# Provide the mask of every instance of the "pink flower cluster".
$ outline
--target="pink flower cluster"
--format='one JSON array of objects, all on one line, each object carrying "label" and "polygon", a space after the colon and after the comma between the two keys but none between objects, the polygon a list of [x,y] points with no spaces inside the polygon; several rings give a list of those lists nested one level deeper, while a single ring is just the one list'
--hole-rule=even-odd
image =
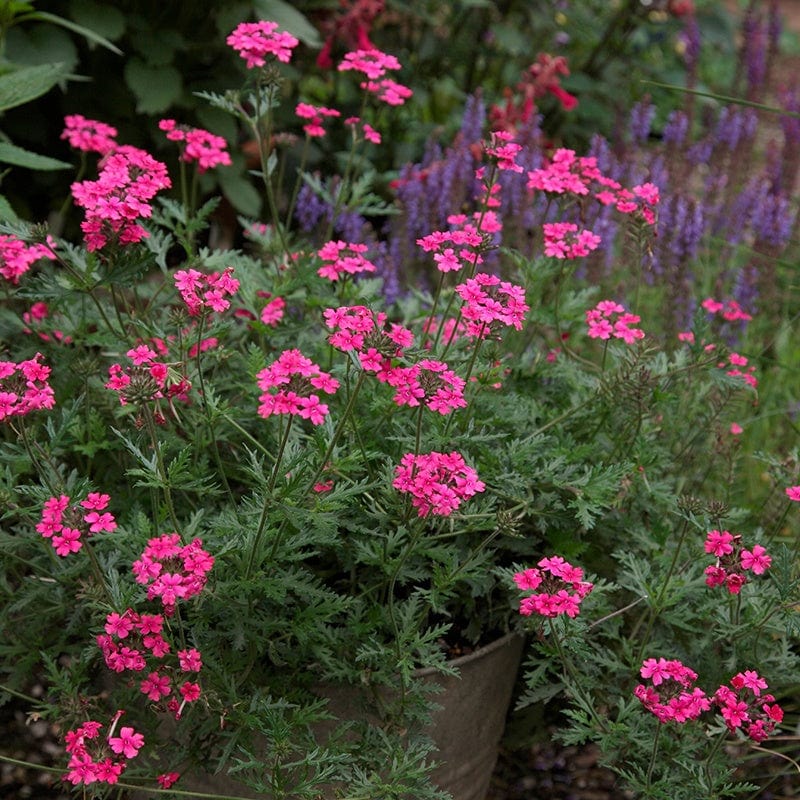
[{"label": "pink flower cluster", "polygon": [[644,338],[644,331],[630,326],[640,322],[640,316],[627,312],[623,306],[612,301],[605,300],[598,303],[595,308],[586,311],[586,319],[589,337],[607,340],[612,337],[621,339],[627,344],[631,344],[636,340]]},{"label": "pink flower cluster", "polygon": [[382,139],[380,134],[377,130],[357,116],[353,116],[345,119],[344,124],[351,128],[353,136],[357,138],[359,127],[365,140],[377,145],[381,144]]},{"label": "pink flower cluster", "polygon": [[377,99],[391,106],[400,106],[413,95],[412,89],[384,76],[390,70],[395,71],[400,69],[401,65],[395,56],[385,53],[373,48],[353,51],[346,53],[343,60],[338,66],[338,71],[354,71],[363,73],[368,79],[360,83],[360,87],[369,93],[375,95]]},{"label": "pink flower cluster", "polygon": [[[186,402],[191,385],[185,376],[177,374],[175,369],[160,359],[169,352],[166,346],[160,339],[151,342],[158,351],[146,344],[141,344],[127,351],[126,355],[133,363],[133,367],[124,367],[116,362],[109,367],[109,380],[104,384],[105,388],[118,392],[121,406],[130,403],[138,404],[151,401],[159,401],[166,398],[170,405],[176,399]],[[161,423],[165,421],[162,413],[156,412],[156,420]]]},{"label": "pink flower cluster", "polygon": [[413,95],[413,91],[408,87],[388,78],[383,78],[377,81],[371,80],[360,83],[360,87],[373,94],[381,101],[391,106],[398,106],[402,105]]},{"label": "pink flower cluster", "polygon": [[711,530],[708,534],[704,545],[705,553],[716,555],[716,563],[705,568],[706,584],[710,587],[725,585],[730,594],[739,594],[743,585],[747,582],[746,572],[751,572],[756,575],[762,575],[771,565],[771,559],[763,546],[756,544],[751,550],[743,549],[740,535],[735,535],[727,531]]},{"label": "pink flower cluster", "polygon": [[653,184],[647,183],[636,186],[629,190],[613,179],[604,176],[598,167],[596,157],[578,157],[574,151],[564,148],[558,148],[554,153],[549,164],[544,167],[528,172],[527,188],[560,194],[568,193],[585,196],[593,192],[595,199],[604,205],[614,205],[621,213],[633,213],[638,211],[646,222],[651,225],[655,223],[655,208],[659,201],[659,189]]},{"label": "pink flower cluster", "polygon": [[435,452],[416,455],[412,453],[405,454],[396,468],[393,486],[400,491],[412,495],[412,506],[417,508],[419,518],[431,515],[448,516],[459,508],[460,504],[477,493],[485,491],[485,484],[478,479],[477,472],[466,464],[462,456],[455,451],[448,454]]},{"label": "pink flower cluster", "polygon": [[[745,383],[755,389],[758,385],[758,379],[755,374],[756,369],[755,365],[748,366],[748,358],[736,352],[731,352],[728,356],[728,363],[720,362],[717,366],[721,369],[726,369],[727,376],[741,378]],[[746,366],[748,369],[741,369]]]},{"label": "pink flower cluster", "polygon": [[117,723],[124,712],[118,711],[113,719],[111,729],[106,737],[100,735],[103,724],[90,720],[65,734],[65,749],[69,754],[68,771],[64,779],[74,785],[101,782],[112,785],[117,783],[120,775],[125,770],[128,760],[137,756],[144,743],[144,736],[129,726],[121,727],[118,735],[114,735]]},{"label": "pink flower cluster", "polygon": [[73,340],[71,336],[58,329],[45,330],[44,322],[50,317],[50,309],[46,303],[40,301],[32,304],[28,311],[23,312],[22,319],[25,324],[22,332],[28,335],[36,334],[42,341],[49,342],[53,341],[62,344],[70,344]]},{"label": "pink flower cluster", "polygon": [[526,569],[514,575],[514,580],[519,590],[533,592],[521,599],[519,613],[524,616],[530,616],[535,613],[545,617],[554,617],[564,614],[572,618],[578,615],[581,603],[593,588],[593,584],[584,580],[584,574],[582,569],[571,565],[558,555],[541,559],[535,568]]},{"label": "pink flower cluster", "polygon": [[384,77],[389,70],[394,71],[401,69],[401,64],[395,56],[384,53],[377,49],[362,49],[346,53],[342,62],[337,66],[338,71],[355,71],[363,73],[369,80],[374,81]]},{"label": "pink flower cluster", "polygon": [[326,263],[318,269],[317,274],[332,281],[341,280],[344,276],[367,272],[375,272],[376,268],[374,264],[365,258],[363,254],[368,251],[368,245],[357,243],[348,243],[340,240],[327,242],[317,252],[318,257]]},{"label": "pink flower cluster", "polygon": [[96,181],[73,182],[71,189],[75,203],[86,210],[86,218],[81,224],[88,251],[98,250],[113,241],[123,245],[139,242],[149,234],[136,220],[151,217],[152,208],[149,202],[158,192],[171,186],[166,166],[142,150],[129,146],[120,146],[102,159],[100,173]]},{"label": "pink flower cluster", "polygon": [[145,549],[138,560],[133,563],[132,570],[137,583],[147,586],[147,599],[160,598],[167,616],[173,616],[177,600],[186,600],[200,593],[206,584],[208,575],[214,563],[214,557],[204,550],[200,539],[195,539],[187,545],[182,545],[178,533],[170,533],[149,540]]},{"label": "pink flower cluster", "polygon": [[435,231],[415,241],[425,252],[432,252],[438,270],[444,273],[460,270],[463,266],[468,265],[473,268],[481,264],[483,259],[478,250],[484,244],[484,237],[473,224],[469,223],[450,231]]},{"label": "pink flower cluster", "polygon": [[297,103],[295,110],[295,114],[302,119],[306,119],[310,121],[302,127],[309,137],[316,138],[324,137],[326,132],[323,126],[323,120],[327,117],[340,117],[341,113],[335,109],[322,106],[316,106],[306,103]]},{"label": "pink flower cluster", "polygon": [[45,501],[40,521],[36,526],[36,530],[45,538],[49,539],[57,554],[62,557],[79,551],[83,545],[82,537],[88,537],[100,532],[112,532],[116,530],[117,524],[113,515],[105,510],[110,500],[109,495],[91,491],[81,502],[72,504],[69,496],[52,497]]},{"label": "pink flower cluster", "polygon": [[24,416],[33,411],[52,408],[55,404],[54,392],[48,381],[52,368],[41,363],[42,355],[38,352],[33,358],[17,363],[10,361],[0,361],[0,421],[16,416]]},{"label": "pink flower cluster", "polygon": [[84,152],[95,152],[103,156],[115,150],[117,146],[116,138],[118,134],[117,129],[105,123],[89,119],[79,114],[64,116],[65,128],[60,138],[67,140],[70,146]]},{"label": "pink flower cluster", "polygon": [[597,248],[601,241],[600,237],[586,229],[579,229],[575,223],[565,222],[543,223],[544,241],[544,252],[546,256],[554,257],[560,259],[574,259],[586,256]]},{"label": "pink flower cluster", "polygon": [[174,275],[174,282],[191,316],[198,316],[204,309],[220,313],[230,307],[230,302],[227,298],[233,295],[238,291],[240,284],[238,280],[232,277],[234,267],[228,267],[222,272],[217,272],[210,274],[204,274],[195,269],[181,270],[176,271]]},{"label": "pink flower cluster", "polygon": [[752,316],[744,311],[738,302],[732,298],[722,302],[709,297],[702,301],[701,306],[712,315],[720,315],[725,321],[730,322],[741,321],[748,322],[752,320]]},{"label": "pink flower cluster", "polygon": [[458,408],[466,407],[463,391],[466,383],[443,362],[427,359],[408,367],[397,367],[389,371],[386,380],[389,385],[395,388],[394,402],[400,406],[407,405],[414,408],[424,403],[429,409],[445,415]]},{"label": "pink flower cluster", "polygon": [[227,143],[224,138],[202,129],[178,125],[175,119],[163,119],[158,122],[159,129],[165,132],[167,140],[185,143],[180,157],[185,163],[197,162],[198,167],[197,171],[201,174],[210,169],[220,165],[227,166],[232,165],[230,155],[227,151]]},{"label": "pink flower cluster", "polygon": [[787,487],[785,489],[785,493],[789,500],[796,502],[800,502],[800,484],[795,486]]},{"label": "pink flower cluster", "polygon": [[512,171],[518,173],[523,173],[523,167],[515,162],[515,158],[522,149],[522,145],[513,142],[514,136],[510,131],[498,130],[491,133],[490,141],[485,148],[486,154],[496,161],[497,169],[503,171]]},{"label": "pink flower cluster", "polygon": [[774,696],[761,692],[769,687],[767,682],[754,671],[749,670],[737,674],[729,681],[732,689],[724,685],[719,687],[713,697],[713,702],[717,705],[729,731],[734,732],[740,728],[751,739],[756,742],[761,742],[768,738],[784,717],[783,709],[775,701]]},{"label": "pink flower cluster", "polygon": [[525,315],[530,308],[525,301],[524,288],[501,280],[498,276],[485,273],[476,273],[474,277],[455,287],[455,291],[463,301],[461,314],[466,323],[466,336],[484,338],[491,335],[495,335],[500,327],[509,326],[521,331]]},{"label": "pink flower cluster", "polygon": [[640,672],[641,677],[650,680],[651,685],[638,684],[633,693],[648,710],[652,712],[662,723],[673,721],[679,723],[698,718],[704,711],[710,710],[711,702],[703,690],[693,685],[697,678],[697,674],[678,660],[648,658],[643,662]]},{"label": "pink flower cluster", "polygon": [[12,235],[6,234],[0,234],[0,276],[14,285],[18,284],[21,276],[26,273],[35,262],[45,258],[52,260],[56,258],[53,248],[55,247],[55,242],[51,237],[47,237],[47,244],[39,243],[29,244]]},{"label": "pink flower cluster", "polygon": [[186,704],[196,701],[201,696],[201,688],[196,681],[187,679],[187,675],[199,673],[202,667],[201,653],[193,647],[177,651],[175,664],[164,663],[171,650],[171,645],[164,635],[164,616],[157,614],[139,614],[129,607],[121,614],[114,612],[107,615],[104,634],[98,634],[96,640],[108,668],[116,673],[131,672],[143,674],[139,684],[140,691],[152,702],[160,704],[176,718],[180,719]]},{"label": "pink flower cluster", "polygon": [[276,327],[283,318],[286,306],[286,302],[283,298],[279,297],[272,297],[261,310],[260,315],[260,321],[265,325]]},{"label": "pink flower cluster", "polygon": [[299,43],[298,39],[286,32],[278,31],[278,23],[262,20],[254,23],[246,22],[240,23],[226,39],[226,43],[240,55],[245,61],[248,69],[264,66],[266,57],[271,56],[283,63],[288,63],[291,59],[292,51]]},{"label": "pink flower cluster", "polygon": [[316,390],[320,390],[328,394],[334,394],[339,387],[339,382],[328,373],[324,372],[297,349],[285,350],[274,363],[257,374],[257,384],[265,392],[259,396],[258,416],[266,418],[274,414],[285,414],[296,415],[309,420],[315,425],[321,425],[329,411],[328,406],[321,402]]},{"label": "pink flower cluster", "polygon": [[387,316],[384,312],[375,312],[364,306],[353,306],[326,309],[323,314],[326,326],[334,332],[327,338],[330,344],[343,352],[355,352],[363,369],[375,373],[380,381],[386,382],[391,370],[391,359],[402,357],[404,348],[413,345],[413,335],[410,330],[393,322],[386,328]]}]

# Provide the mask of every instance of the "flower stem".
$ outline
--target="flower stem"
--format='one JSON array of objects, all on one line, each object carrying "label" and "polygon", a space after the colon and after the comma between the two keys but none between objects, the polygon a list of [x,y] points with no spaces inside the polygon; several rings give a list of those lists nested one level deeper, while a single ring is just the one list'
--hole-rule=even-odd
[{"label": "flower stem", "polygon": [[[289,437],[294,417],[291,414],[280,442],[279,448],[267,488],[265,492],[261,514],[245,572],[245,580],[250,577],[255,560],[265,530],[271,500],[278,473]],[[270,556],[274,557],[281,538],[281,531],[277,532]]]}]

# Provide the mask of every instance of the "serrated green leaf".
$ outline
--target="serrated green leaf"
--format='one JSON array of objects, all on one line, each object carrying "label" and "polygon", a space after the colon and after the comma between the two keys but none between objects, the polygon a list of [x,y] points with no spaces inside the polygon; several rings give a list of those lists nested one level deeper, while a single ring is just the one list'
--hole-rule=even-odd
[{"label": "serrated green leaf", "polygon": [[282,30],[289,32],[309,47],[318,48],[323,46],[318,31],[305,16],[283,0],[254,0],[254,10],[260,18],[276,22]]},{"label": "serrated green leaf", "polygon": [[45,171],[64,169],[71,169],[73,165],[59,160],[28,151],[8,142],[0,142],[0,162],[16,166]]},{"label": "serrated green leaf", "polygon": [[171,66],[152,67],[146,64],[141,59],[133,58],[126,64],[124,72],[126,82],[137,98],[137,104],[136,109],[138,113],[155,114],[164,112],[178,100],[183,90],[182,78],[178,70]]},{"label": "serrated green leaf", "polygon": [[27,103],[45,94],[62,79],[66,78],[68,74],[63,63],[56,63],[22,67],[15,69],[0,76],[0,111],[4,111]]}]

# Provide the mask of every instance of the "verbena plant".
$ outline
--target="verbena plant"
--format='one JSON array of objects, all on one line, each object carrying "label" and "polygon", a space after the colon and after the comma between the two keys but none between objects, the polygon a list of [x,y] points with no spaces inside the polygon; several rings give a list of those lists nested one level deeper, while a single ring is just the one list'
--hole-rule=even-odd
[{"label": "verbena plant", "polygon": [[[474,206],[415,242],[431,264],[432,286],[387,300],[376,263],[386,244],[333,236],[342,218],[380,217],[395,210],[370,192],[368,153],[383,135],[372,104],[399,106],[411,91],[391,77],[402,65],[378,50],[348,52],[338,68],[364,95],[361,115],[341,120],[339,110],[302,103],[295,108],[309,138],[341,124],[352,142],[341,172],[321,180],[300,171],[296,189],[281,193],[273,121],[295,39],[270,22],[239,25],[227,41],[246,60],[251,79],[241,91],[204,95],[257,140],[267,221],[244,220],[242,249],[211,249],[203,243],[216,200],[199,202],[195,176],[229,163],[224,140],[166,119],[158,127],[181,151],[178,177],[145,151],[120,143],[115,128],[73,115],[63,135],[81,152],[99,155],[96,179],[75,182],[71,197],[84,214],[81,243],[53,238],[40,226],[6,225],[2,240],[4,358],[0,364],[0,418],[3,436],[3,664],[5,693],[23,696],[32,672],[47,681],[47,697],[32,706],[64,731],[64,779],[89,796],[127,787],[179,794],[194,772],[222,770],[264,796],[310,798],[330,790],[351,798],[444,796],[427,776],[436,757],[424,727],[432,701],[417,668],[451,671],[447,656],[514,630],[533,632],[521,704],[563,698],[565,741],[599,741],[607,762],[640,797],[721,797],[735,792],[729,733],[762,744],[780,726],[797,663],[793,647],[797,552],[786,527],[799,492],[791,466],[769,457],[771,496],[782,500],[765,511],[738,506],[738,468],[746,463],[738,419],[757,398],[758,371],[718,335],[712,301],[675,340],[660,338],[657,324],[573,275],[602,241],[570,213],[602,206],[620,218],[626,264],[637,267],[658,228],[659,189],[648,181],[625,186],[602,171],[596,160],[562,148],[529,169],[518,162],[524,147],[504,129],[485,134],[478,165],[470,165]],[[553,214],[528,227],[526,249],[497,248],[505,177],[520,175],[531,204],[542,198]],[[359,685],[383,701],[372,719],[330,721],[322,687],[330,683]],[[329,208],[310,237],[290,225],[295,209],[315,197]],[[180,200],[156,196],[178,183]]]}]

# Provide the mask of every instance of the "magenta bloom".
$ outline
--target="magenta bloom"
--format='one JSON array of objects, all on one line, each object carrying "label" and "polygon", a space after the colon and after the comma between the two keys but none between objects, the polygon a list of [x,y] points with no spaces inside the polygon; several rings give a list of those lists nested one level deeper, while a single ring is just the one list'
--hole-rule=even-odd
[{"label": "magenta bloom", "polygon": [[191,316],[198,316],[203,309],[219,313],[230,308],[229,297],[233,296],[239,288],[240,284],[238,280],[232,277],[234,268],[229,267],[221,272],[217,272],[207,275],[193,269],[175,271],[174,282]]},{"label": "magenta bloom", "polygon": [[518,330],[522,329],[524,319],[529,307],[525,301],[525,293],[522,287],[501,280],[498,276],[484,273],[476,273],[473,277],[455,287],[455,292],[463,299],[462,316],[466,323],[466,336],[485,338],[497,334],[500,328],[508,326]]},{"label": "magenta bloom", "polygon": [[465,381],[448,368],[447,363],[426,359],[410,367],[398,367],[389,371],[387,379],[388,384],[396,389],[394,400],[399,406],[407,405],[413,407],[424,405],[440,414],[445,415],[458,408],[466,407],[467,403],[463,395]]},{"label": "magenta bloom", "polygon": [[748,579],[747,572],[751,572],[755,575],[762,575],[771,565],[771,559],[763,546],[757,544],[750,550],[743,549],[741,535],[723,531],[713,530],[708,533],[704,547],[706,552],[716,556],[716,563],[705,568],[706,584],[710,587],[725,585],[730,594],[738,594]]},{"label": "magenta bloom", "polygon": [[190,598],[200,593],[206,584],[208,575],[214,563],[214,557],[202,548],[201,539],[195,539],[187,545],[181,545],[179,534],[173,533],[151,539],[139,559],[133,563],[132,569],[137,583],[148,586],[147,599],[161,598],[164,608],[164,612],[168,617],[173,615],[177,600]]},{"label": "magenta bloom", "polygon": [[95,152],[101,155],[106,155],[116,149],[117,145],[116,138],[118,134],[117,129],[107,124],[86,118],[78,114],[68,115],[64,118],[65,128],[61,135],[60,139],[66,139],[71,147],[86,152]]},{"label": "magenta bloom", "polygon": [[644,338],[645,334],[643,330],[631,326],[640,322],[640,316],[626,312],[623,306],[612,301],[606,300],[600,302],[592,309],[586,311],[586,319],[589,337],[607,340],[613,337],[621,339],[627,344],[631,344],[636,340]]},{"label": "magenta bloom", "polygon": [[788,498],[792,501],[796,502],[800,502],[800,485],[796,486],[792,486],[785,489],[785,493]]},{"label": "magenta bloom", "polygon": [[92,492],[82,502],[73,504],[68,496],[52,497],[45,501],[40,521],[36,526],[36,530],[45,538],[49,539],[57,554],[63,557],[80,550],[83,545],[82,536],[88,537],[100,532],[112,532],[116,530],[117,524],[113,514],[104,511],[110,500],[109,495]]},{"label": "magenta bloom", "polygon": [[338,71],[355,71],[363,73],[369,80],[374,81],[384,76],[388,70],[399,70],[402,66],[395,56],[384,53],[376,49],[362,50],[347,52],[343,60],[338,66]]},{"label": "magenta bloom", "polygon": [[319,275],[332,281],[340,280],[344,276],[367,272],[373,272],[377,269],[374,264],[365,258],[363,254],[368,250],[368,245],[359,243],[348,243],[341,241],[329,241],[319,249],[317,254],[325,263],[318,271]]},{"label": "magenta bloom", "polygon": [[543,223],[544,239],[544,251],[545,255],[561,259],[573,259],[586,256],[597,248],[601,242],[600,237],[587,229],[579,229],[576,224],[568,222]]},{"label": "magenta bloom", "polygon": [[138,242],[149,235],[137,221],[141,218],[149,218],[152,214],[152,208],[149,202],[158,192],[171,186],[166,166],[141,149],[126,145],[118,147],[103,159],[101,171],[96,181],[73,182],[71,189],[75,204],[85,209],[87,217],[81,224],[88,250],[98,250],[110,242],[126,245]]},{"label": "magenta bloom", "polygon": [[38,352],[33,358],[22,362],[0,361],[0,422],[7,418],[15,416],[24,416],[33,411],[52,408],[55,404],[54,392],[48,381],[52,369],[39,361],[44,357]]},{"label": "magenta bloom", "polygon": [[558,555],[539,560],[536,568],[529,568],[514,575],[514,580],[519,590],[533,592],[521,599],[519,613],[524,616],[538,615],[551,618],[564,614],[572,618],[578,615],[581,602],[593,590],[593,584],[583,580],[584,576],[582,569],[571,565]]},{"label": "magenta bloom", "polygon": [[144,744],[144,736],[136,731],[131,727],[125,726],[120,729],[119,736],[109,738],[108,743],[113,752],[124,755],[127,758],[132,758],[136,756],[141,748]]},{"label": "magenta bloom", "polygon": [[178,125],[174,119],[161,119],[159,123],[159,128],[166,133],[167,139],[183,143],[180,159],[187,163],[196,162],[198,166],[198,173],[202,174],[209,169],[220,165],[225,166],[231,165],[231,159],[227,149],[227,143],[225,139],[202,129]]},{"label": "magenta bloom", "polygon": [[283,63],[287,63],[291,60],[292,51],[299,43],[298,39],[286,32],[278,32],[278,23],[262,20],[254,23],[245,22],[240,23],[226,39],[226,43],[235,50],[245,61],[248,69],[264,66],[266,57],[271,56]]},{"label": "magenta bloom", "polygon": [[767,682],[753,670],[737,673],[730,681],[733,690],[727,686],[720,686],[713,696],[714,702],[718,707],[730,733],[740,729],[750,738],[757,742],[763,742],[783,719],[783,711],[771,694],[762,694],[762,690],[769,688]]},{"label": "magenta bloom", "polygon": [[418,510],[418,516],[423,517],[430,515],[448,516],[460,507],[461,502],[485,490],[485,484],[479,480],[476,471],[467,465],[461,455],[456,452],[446,453],[433,452],[416,455],[409,453],[403,456],[400,463],[395,469],[395,478],[392,485],[400,491],[412,495],[412,505]]},{"label": "magenta bloom", "polygon": [[17,285],[21,276],[27,272],[34,263],[42,259],[52,260],[56,258],[54,251],[55,243],[51,237],[47,237],[48,244],[41,243],[29,244],[10,234],[0,234],[0,276],[12,284]]},{"label": "magenta bloom", "polygon": [[312,362],[297,349],[284,351],[275,362],[257,374],[258,387],[264,391],[259,398],[258,414],[265,419],[274,414],[285,414],[296,415],[309,420],[315,425],[321,425],[329,411],[328,406],[320,401],[317,390],[333,395],[339,389],[339,382]]},{"label": "magenta bloom", "polygon": [[671,721],[681,723],[697,718],[701,713],[710,709],[710,701],[704,692],[693,685],[697,678],[697,674],[678,660],[657,659],[651,658],[644,661],[640,670],[641,677],[650,680],[651,686],[639,684],[634,691],[634,696],[663,723]]}]

